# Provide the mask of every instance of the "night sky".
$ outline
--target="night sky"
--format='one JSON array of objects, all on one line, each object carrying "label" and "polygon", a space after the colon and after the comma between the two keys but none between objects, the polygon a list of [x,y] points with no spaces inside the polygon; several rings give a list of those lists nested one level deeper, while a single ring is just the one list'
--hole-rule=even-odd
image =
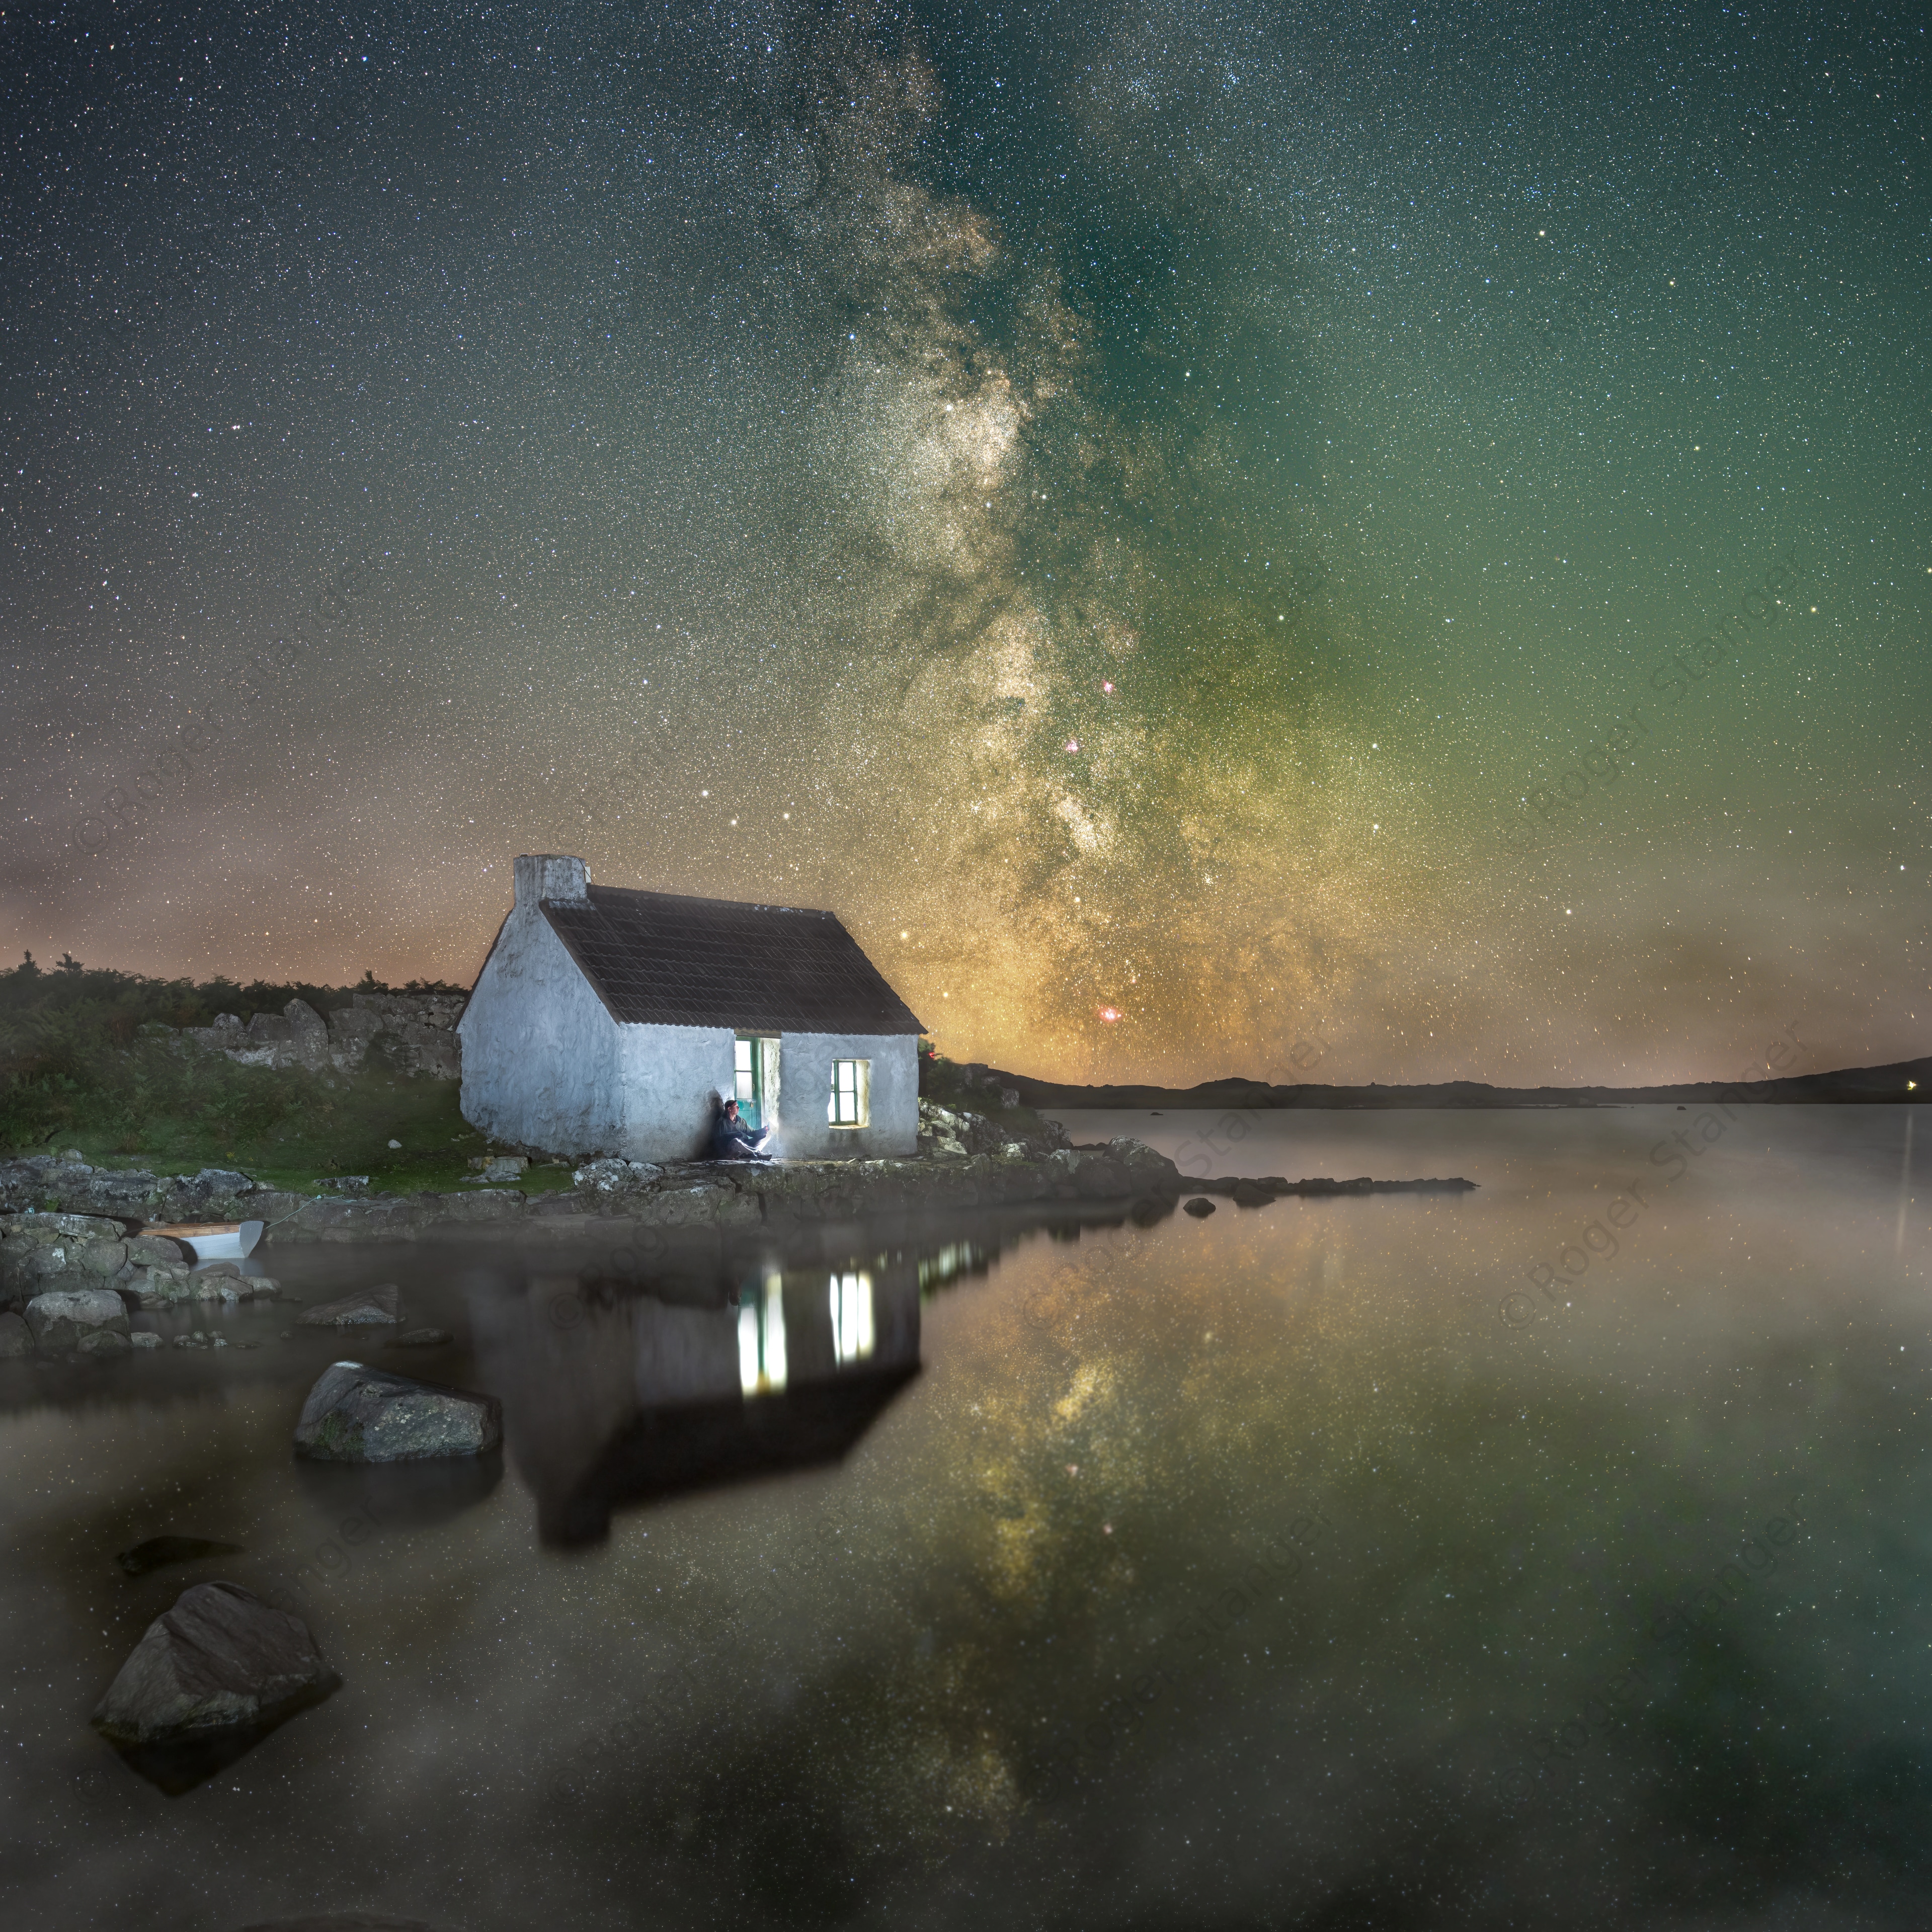
[{"label": "night sky", "polygon": [[1791,1023],[1816,1070],[1926,1051],[1931,576],[1926,32],[1922,9],[1044,4],[989,8],[90,4],[0,13],[0,662],[5,664],[0,943],[145,972],[472,979],[527,850],[580,853],[599,881],[836,909],[950,1053],[1059,1078],[1293,1077],[1319,1041],[1322,1079],[1648,1080],[1736,1074]]}]

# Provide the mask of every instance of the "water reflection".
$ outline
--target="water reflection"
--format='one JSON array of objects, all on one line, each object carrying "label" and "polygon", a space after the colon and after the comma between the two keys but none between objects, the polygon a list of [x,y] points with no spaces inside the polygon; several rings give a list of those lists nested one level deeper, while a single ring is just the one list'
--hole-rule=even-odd
[{"label": "water reflection", "polygon": [[537,1502],[539,1534],[546,1544],[571,1546],[604,1540],[614,1509],[751,1478],[838,1460],[861,1438],[920,1366],[920,1266],[916,1256],[885,1255],[863,1268],[791,1267],[766,1259],[694,1298],[690,1282],[594,1282],[542,1273],[530,1276],[524,1293],[483,1297],[474,1312],[482,1379],[503,1396],[509,1455]]}]

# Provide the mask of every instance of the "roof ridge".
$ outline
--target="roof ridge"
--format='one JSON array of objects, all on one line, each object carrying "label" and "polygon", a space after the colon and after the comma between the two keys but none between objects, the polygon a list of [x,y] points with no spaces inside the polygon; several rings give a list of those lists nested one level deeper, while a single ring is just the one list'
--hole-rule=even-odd
[{"label": "roof ridge", "polygon": [[[622,887],[591,882],[586,885],[586,893],[592,898],[602,895],[635,899],[650,898],[671,900],[695,905],[727,907],[739,910],[786,912],[826,919],[836,919],[837,915],[828,909],[787,906],[770,902],[742,901],[671,892],[658,889]],[[568,905],[580,903],[574,901],[548,901],[548,904]]]}]

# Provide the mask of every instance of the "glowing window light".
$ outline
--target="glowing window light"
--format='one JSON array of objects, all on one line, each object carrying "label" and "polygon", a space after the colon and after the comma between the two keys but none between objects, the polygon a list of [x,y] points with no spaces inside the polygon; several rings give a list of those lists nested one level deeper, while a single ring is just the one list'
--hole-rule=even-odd
[{"label": "glowing window light", "polygon": [[741,1388],[746,1396],[782,1392],[788,1376],[782,1278],[776,1272],[766,1276],[761,1292],[746,1289],[739,1312],[739,1344]]},{"label": "glowing window light", "polygon": [[871,1357],[874,1347],[873,1286],[870,1276],[862,1272],[832,1276],[830,1286],[830,1300],[836,1359],[840,1364]]}]

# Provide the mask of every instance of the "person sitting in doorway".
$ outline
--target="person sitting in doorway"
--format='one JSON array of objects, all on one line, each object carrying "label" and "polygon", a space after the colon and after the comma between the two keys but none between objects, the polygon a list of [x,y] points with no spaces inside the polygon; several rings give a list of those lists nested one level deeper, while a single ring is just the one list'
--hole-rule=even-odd
[{"label": "person sitting in doorway", "polygon": [[764,1160],[771,1157],[765,1152],[765,1144],[770,1136],[770,1128],[754,1130],[741,1117],[736,1098],[724,1099],[712,1128],[710,1145],[710,1157],[715,1160]]}]

